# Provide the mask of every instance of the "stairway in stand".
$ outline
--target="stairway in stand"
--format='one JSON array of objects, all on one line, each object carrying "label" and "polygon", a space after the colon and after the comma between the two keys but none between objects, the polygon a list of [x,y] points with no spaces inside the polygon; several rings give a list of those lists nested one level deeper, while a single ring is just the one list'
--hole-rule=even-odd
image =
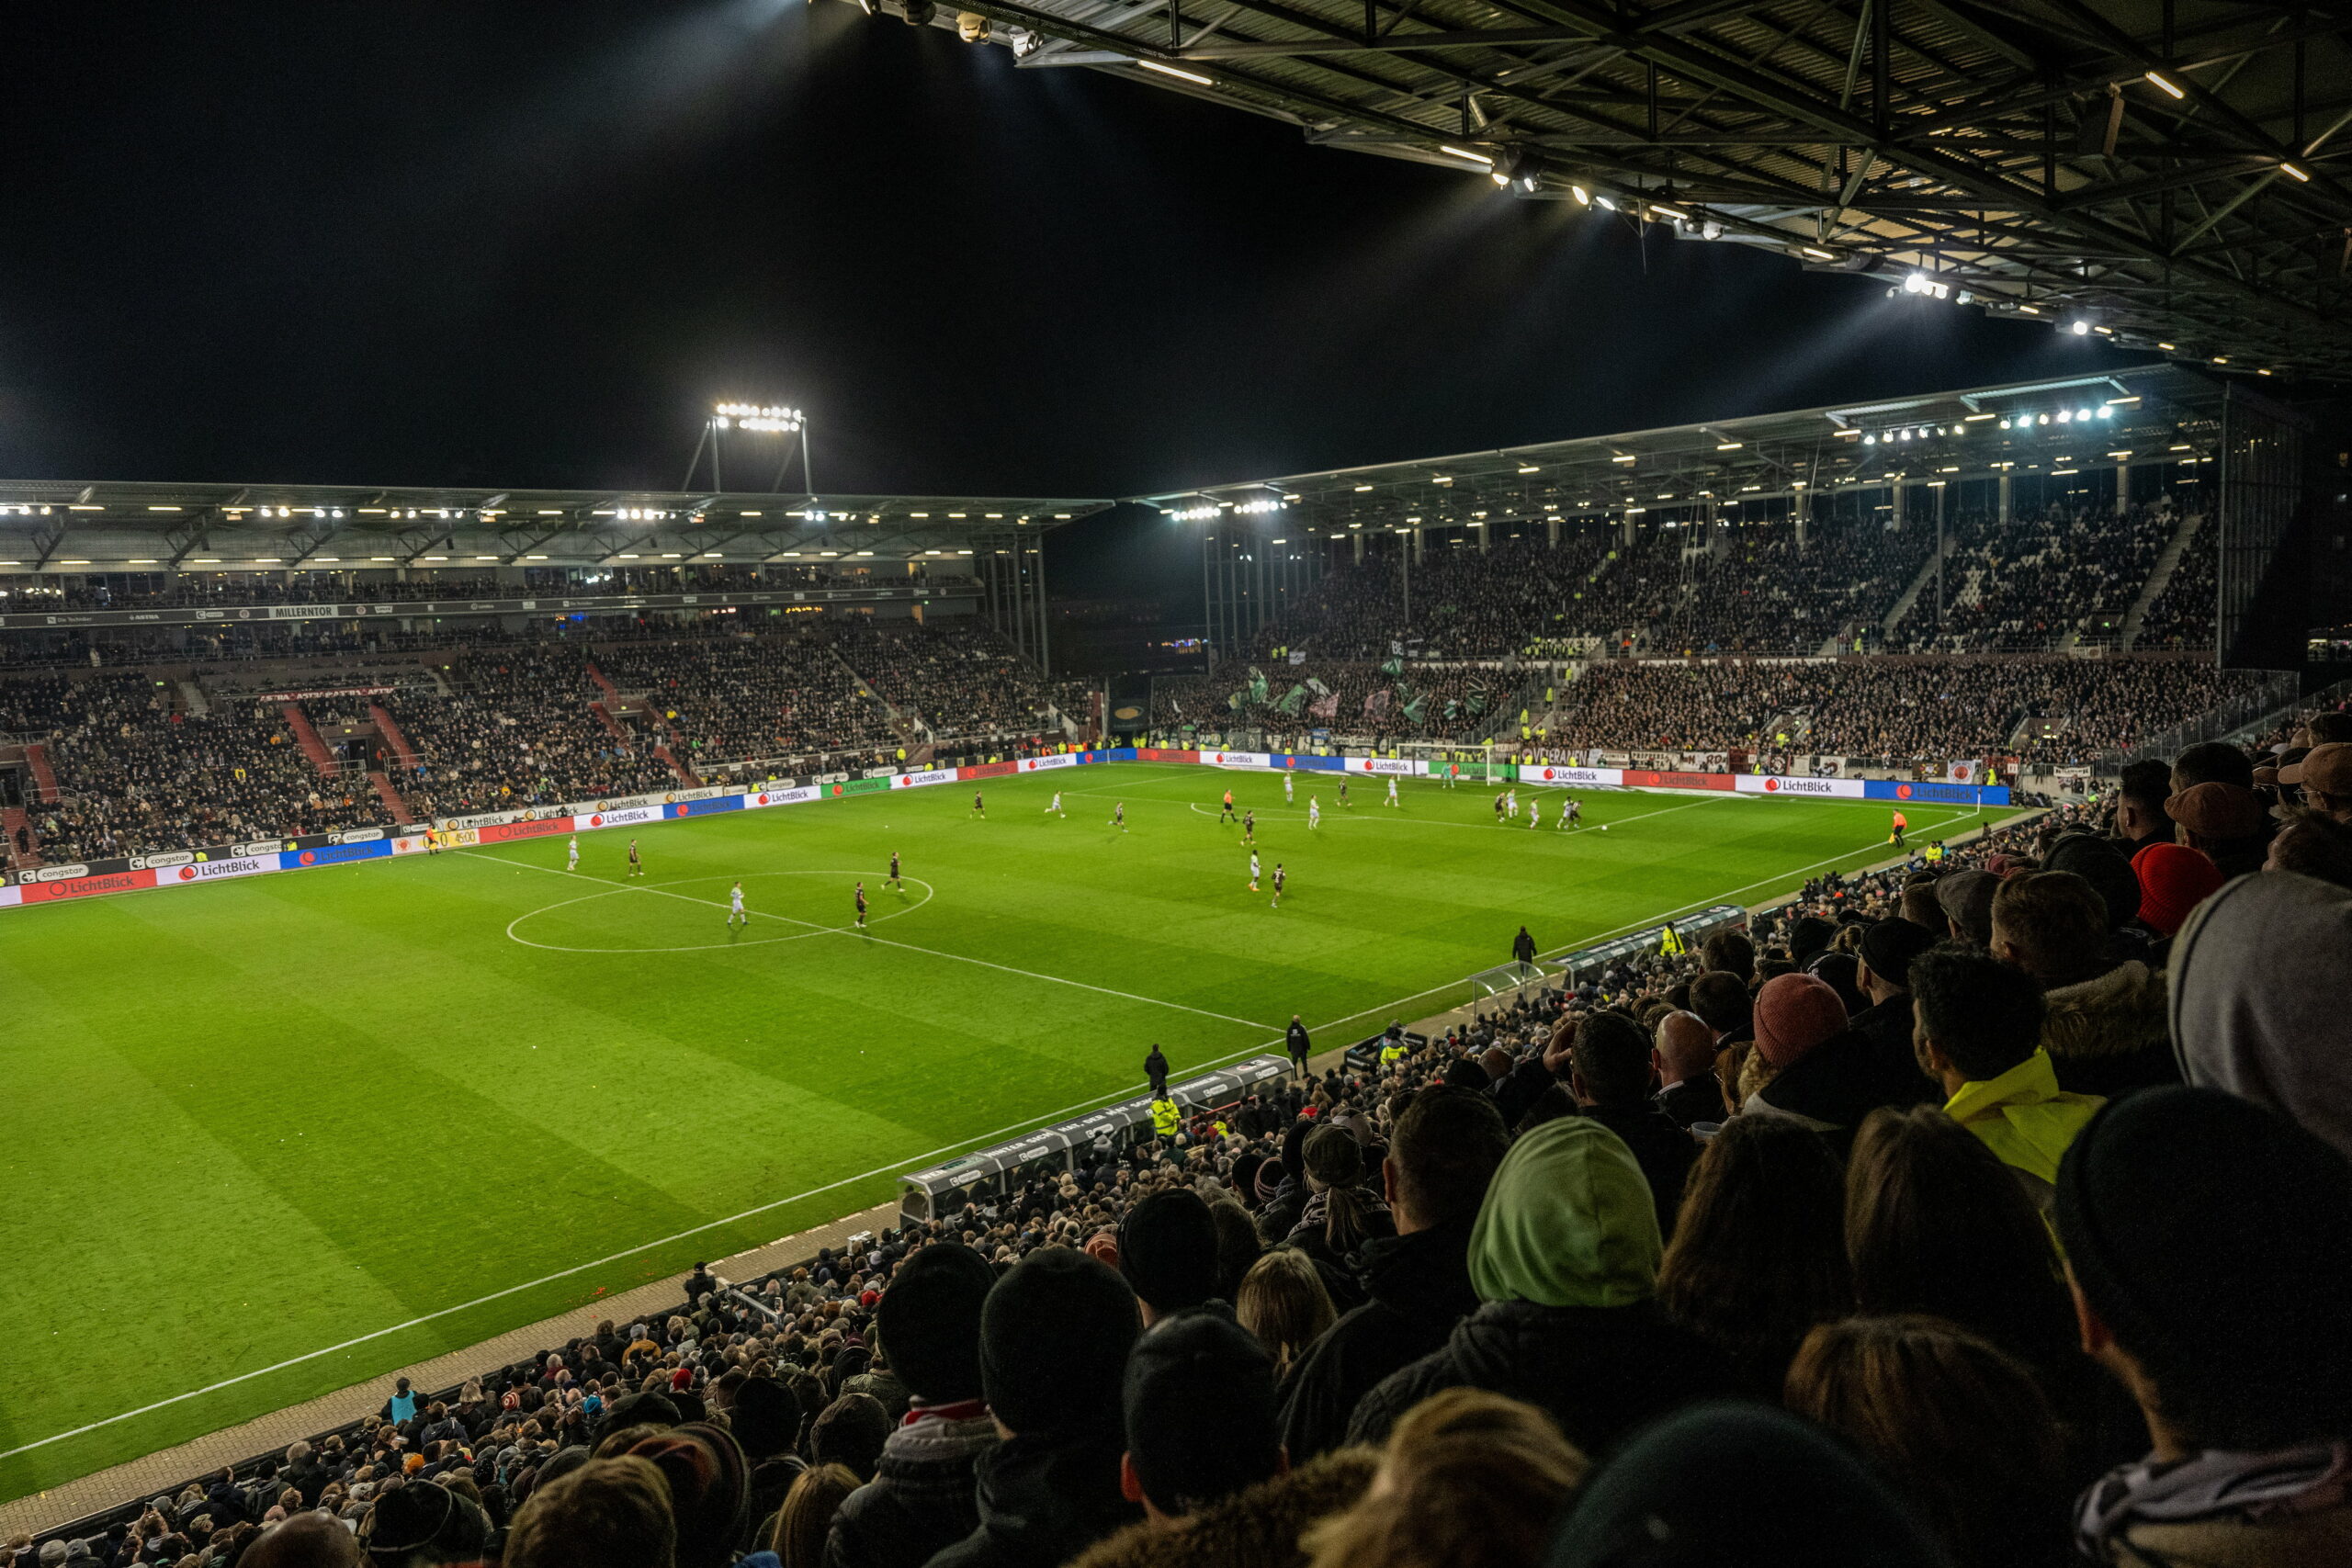
[{"label": "stairway in stand", "polygon": [[396,823],[404,826],[413,823],[415,819],[412,811],[391,783],[387,773],[379,770],[370,770],[367,776],[376,794]]},{"label": "stairway in stand", "polygon": [[322,776],[331,776],[335,771],[334,759],[298,703],[289,702],[283,705],[281,711],[294,735],[299,747]]},{"label": "stairway in stand", "polygon": [[398,759],[405,774],[413,776],[420,767],[418,756],[399,725],[388,709],[382,704],[371,702],[368,711],[381,737]]},{"label": "stairway in stand", "polygon": [[0,833],[5,833],[6,852],[0,858],[19,868],[36,867],[44,863],[39,849],[37,835],[32,828],[27,812],[21,807],[9,807],[0,809]]},{"label": "stairway in stand", "polygon": [[47,742],[33,742],[25,748],[25,758],[36,783],[41,804],[55,804],[62,796],[48,753]]}]

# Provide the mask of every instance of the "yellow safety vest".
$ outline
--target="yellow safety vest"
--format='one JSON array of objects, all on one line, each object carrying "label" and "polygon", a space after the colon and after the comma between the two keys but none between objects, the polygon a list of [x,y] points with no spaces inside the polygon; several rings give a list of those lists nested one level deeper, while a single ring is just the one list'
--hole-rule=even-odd
[{"label": "yellow safety vest", "polygon": [[1151,1105],[1151,1116],[1155,1133],[1158,1136],[1166,1137],[1174,1135],[1181,1125],[1181,1113],[1171,1100],[1155,1100]]},{"label": "yellow safety vest", "polygon": [[1383,1066],[1392,1065],[1402,1060],[1407,1054],[1407,1048],[1400,1041],[1385,1046],[1380,1055],[1380,1061]]}]

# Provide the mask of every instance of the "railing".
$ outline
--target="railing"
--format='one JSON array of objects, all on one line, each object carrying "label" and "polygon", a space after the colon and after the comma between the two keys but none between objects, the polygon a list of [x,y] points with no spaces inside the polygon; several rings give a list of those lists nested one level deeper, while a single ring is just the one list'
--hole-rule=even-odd
[{"label": "railing", "polygon": [[[2225,702],[2201,715],[2156,736],[2146,738],[2125,751],[2103,753],[2095,763],[2103,773],[2119,773],[2127,764],[2143,760],[2167,760],[2194,744],[2222,739],[2269,726],[2301,705],[2297,698],[2299,679],[2295,671],[2269,671],[2258,689]],[[2340,694],[2348,682],[2330,689]]]}]

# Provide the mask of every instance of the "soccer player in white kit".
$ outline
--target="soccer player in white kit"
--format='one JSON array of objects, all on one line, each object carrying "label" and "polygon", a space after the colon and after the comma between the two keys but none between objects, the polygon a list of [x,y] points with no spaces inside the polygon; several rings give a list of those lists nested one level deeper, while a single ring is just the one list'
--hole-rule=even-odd
[{"label": "soccer player in white kit", "polygon": [[1310,794],[1307,818],[1307,824],[1310,829],[1319,827],[1319,798]]},{"label": "soccer player in white kit", "polygon": [[1253,850],[1250,857],[1250,874],[1249,891],[1253,893],[1258,892],[1261,869],[1260,857]]},{"label": "soccer player in white kit", "polygon": [[1116,804],[1114,807],[1114,813],[1110,825],[1116,826],[1123,833],[1127,830],[1124,818],[1125,807],[1123,801]]},{"label": "soccer player in white kit", "polygon": [[1569,797],[1557,824],[1559,828],[1566,829],[1572,825],[1581,826],[1581,804],[1574,797]]},{"label": "soccer player in white kit", "polygon": [[730,888],[730,906],[727,923],[730,929],[739,922],[748,926],[748,916],[744,903],[744,894],[739,878]]},{"label": "soccer player in white kit", "polygon": [[567,872],[575,872],[579,862],[580,854],[578,837],[575,831],[570,838],[568,847]]},{"label": "soccer player in white kit", "polygon": [[1293,773],[1285,772],[1283,776],[1285,803],[1290,804],[1294,803],[1294,785],[1295,782]]},{"label": "soccer player in white kit", "polygon": [[1046,808],[1046,813],[1059,816],[1066,816],[1063,805],[1062,793],[1057,790],[1054,793],[1049,807]]},{"label": "soccer player in white kit", "polygon": [[1533,829],[1540,826],[1541,799],[1532,799],[1529,807],[1529,826]]},{"label": "soccer player in white kit", "polygon": [[1399,807],[1396,779],[1392,774],[1386,780],[1386,804],[1391,807]]},{"label": "soccer player in white kit", "polygon": [[1507,792],[1507,814],[1510,818],[1516,818],[1519,809],[1515,787]]}]

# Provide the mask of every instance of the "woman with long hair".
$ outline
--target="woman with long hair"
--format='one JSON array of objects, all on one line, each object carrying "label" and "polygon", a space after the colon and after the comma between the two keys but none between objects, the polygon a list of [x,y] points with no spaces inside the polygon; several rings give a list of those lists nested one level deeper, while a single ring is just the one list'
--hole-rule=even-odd
[{"label": "woman with long hair", "polygon": [[862,1483],[848,1467],[836,1463],[817,1466],[797,1476],[766,1530],[761,1546],[776,1553],[784,1568],[821,1568],[832,1519],[848,1495]]},{"label": "woman with long hair", "polygon": [[1842,1227],[1845,1190],[1837,1158],[1822,1137],[1806,1125],[1768,1112],[1734,1117],[1709,1143],[1691,1171],[1674,1234],[1660,1263],[1657,1297],[1668,1316],[1723,1351],[1757,1396],[1775,1400],[1797,1346],[1813,1326],[1850,1314],[1853,1301]]},{"label": "woman with long hair", "polygon": [[1285,1378],[1307,1347],[1336,1321],[1335,1308],[1314,1261],[1296,1249],[1283,1247],[1264,1254],[1247,1270],[1234,1300],[1237,1318],[1273,1359],[1276,1382]]}]

